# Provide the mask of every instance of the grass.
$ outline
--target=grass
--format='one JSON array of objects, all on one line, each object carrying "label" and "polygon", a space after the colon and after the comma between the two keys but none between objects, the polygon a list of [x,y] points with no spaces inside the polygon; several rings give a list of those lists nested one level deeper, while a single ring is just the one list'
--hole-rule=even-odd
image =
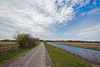
[{"label": "grass", "polygon": [[93,43],[95,44],[91,43],[93,44],[85,43],[70,43],[58,42],[50,42],[53,43],[65,45],[77,47],[90,49],[96,50],[100,50],[100,44]]},{"label": "grass", "polygon": [[72,55],[64,51],[59,49],[59,48],[54,47],[45,43],[45,45],[47,49],[49,56],[51,59],[51,67],[91,67],[93,66],[89,63],[85,61],[78,57]]},{"label": "grass", "polygon": [[2,66],[7,63],[17,58],[18,57],[23,55],[29,51],[37,45],[35,45],[33,46],[21,48],[15,50],[11,50],[7,52],[3,53],[0,54],[0,66]]}]

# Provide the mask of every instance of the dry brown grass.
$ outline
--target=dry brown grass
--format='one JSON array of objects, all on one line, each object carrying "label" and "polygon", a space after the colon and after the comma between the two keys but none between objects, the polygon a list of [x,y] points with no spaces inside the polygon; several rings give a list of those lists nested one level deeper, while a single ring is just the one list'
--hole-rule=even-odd
[{"label": "dry brown grass", "polygon": [[3,53],[11,50],[18,49],[18,45],[19,46],[16,42],[3,42],[1,43],[0,44],[0,53]]}]

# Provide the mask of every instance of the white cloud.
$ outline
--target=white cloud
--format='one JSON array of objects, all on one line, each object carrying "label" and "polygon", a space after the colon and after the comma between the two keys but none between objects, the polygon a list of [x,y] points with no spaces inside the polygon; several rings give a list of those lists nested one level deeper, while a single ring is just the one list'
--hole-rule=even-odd
[{"label": "white cloud", "polygon": [[92,9],[92,10],[88,12],[88,15],[91,15],[100,14],[100,8],[94,8],[96,9]]},{"label": "white cloud", "polygon": [[[59,3],[55,4],[55,0],[1,0],[0,3],[0,23],[1,27],[5,27],[6,28],[6,32],[13,30],[13,31],[17,29],[21,29],[23,31],[36,34],[36,36],[46,39],[48,38],[52,38],[50,37],[53,36],[53,31],[52,33],[49,29],[53,26],[52,25],[60,23],[64,23],[63,21],[67,22],[68,21],[73,19],[75,15],[75,10],[74,12],[73,6],[75,6],[75,4],[80,4],[80,7],[84,6],[89,3],[89,0],[83,1],[85,0],[72,0],[70,6],[69,4],[65,4],[64,5],[63,0],[58,0],[58,2]],[[59,11],[58,9],[58,5],[60,6]],[[70,2],[70,0],[65,1],[68,2]],[[0,30],[2,31],[3,29],[1,28]],[[9,29],[9,30],[7,29],[8,27]],[[1,37],[0,37],[1,39],[3,38]]]},{"label": "white cloud", "polygon": [[94,2],[92,4],[96,5],[96,1],[98,0],[94,0]]},{"label": "white cloud", "polygon": [[89,40],[96,41],[100,41],[100,25],[98,19],[94,20],[96,18],[92,18],[90,19],[86,17],[87,19],[80,21],[81,22],[77,25],[72,27],[72,29],[66,31],[66,32],[61,35],[65,36],[62,38],[66,37],[64,38],[72,39],[73,41],[73,39],[77,40],[81,39],[82,40]]},{"label": "white cloud", "polygon": [[82,13],[81,16],[83,16],[87,13]]},{"label": "white cloud", "polygon": [[82,7],[85,6],[90,3],[90,0],[67,0],[64,2],[69,3],[70,3],[71,6],[76,6],[76,4],[80,6],[78,7]]},{"label": "white cloud", "polygon": [[80,33],[76,35],[85,36],[86,37],[87,36],[91,36],[97,34],[95,33],[100,33],[100,29],[98,28],[100,28],[100,24],[98,25],[90,26],[90,27],[80,30]]},{"label": "white cloud", "polygon": [[99,41],[100,39],[100,24],[98,25],[90,26],[90,27],[83,29],[77,32],[79,33],[77,34],[81,39],[86,40],[95,40]]}]

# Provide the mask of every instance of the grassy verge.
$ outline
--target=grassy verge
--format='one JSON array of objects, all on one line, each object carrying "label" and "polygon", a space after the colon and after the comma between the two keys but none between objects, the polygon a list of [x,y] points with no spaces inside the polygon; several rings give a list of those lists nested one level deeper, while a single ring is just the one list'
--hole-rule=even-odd
[{"label": "grassy verge", "polygon": [[83,60],[82,59],[72,55],[64,51],[52,46],[45,43],[45,45],[47,49],[49,56],[51,59],[51,67],[91,67],[93,66],[89,63]]},{"label": "grassy verge", "polygon": [[76,43],[70,43],[58,42],[52,42],[52,43],[65,45],[77,47],[90,49],[96,50],[100,50],[100,44],[90,44],[86,43],[88,44]]},{"label": "grassy verge", "polygon": [[26,53],[36,46],[36,45],[33,46],[21,48],[15,50],[11,50],[5,53],[0,54],[0,67],[13,60],[19,57],[20,56],[24,55]]}]

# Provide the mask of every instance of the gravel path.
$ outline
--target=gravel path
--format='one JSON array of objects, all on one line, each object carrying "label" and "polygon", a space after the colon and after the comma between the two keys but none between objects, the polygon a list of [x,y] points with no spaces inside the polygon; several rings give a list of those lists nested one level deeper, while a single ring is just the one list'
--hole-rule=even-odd
[{"label": "gravel path", "polygon": [[25,55],[14,61],[6,65],[5,67],[50,67],[50,63],[48,58],[46,49],[43,42],[42,41],[39,45],[34,48],[29,52]]}]

